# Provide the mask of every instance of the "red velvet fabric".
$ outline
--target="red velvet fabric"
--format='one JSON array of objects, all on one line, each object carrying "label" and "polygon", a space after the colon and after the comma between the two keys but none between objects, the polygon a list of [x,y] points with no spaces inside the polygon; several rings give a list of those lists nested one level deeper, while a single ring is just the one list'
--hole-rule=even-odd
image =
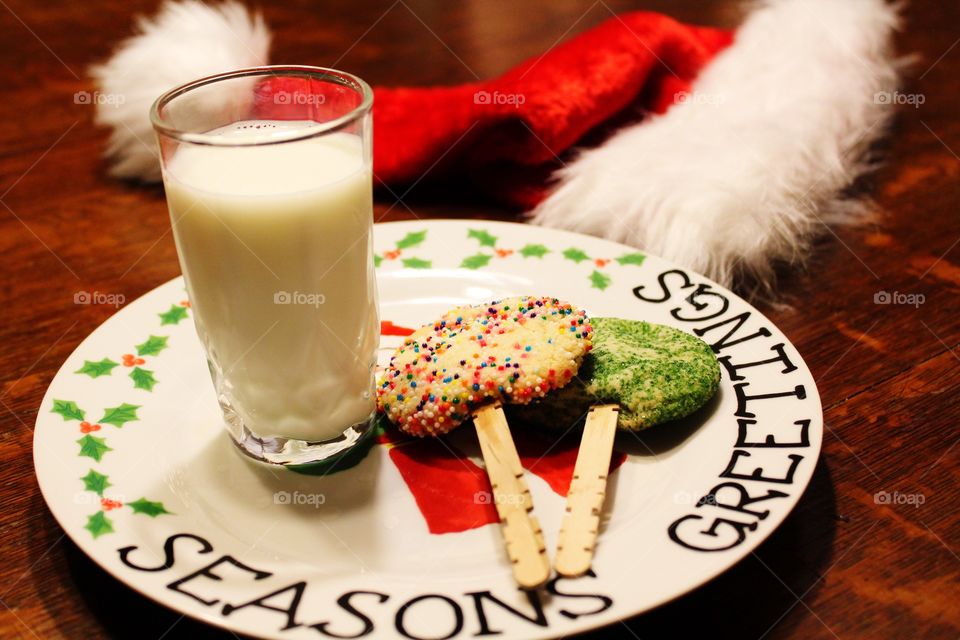
[{"label": "red velvet fabric", "polygon": [[[496,79],[450,87],[374,88],[374,170],[377,183],[384,183],[399,194],[419,180],[451,179],[467,181],[492,198],[520,208],[530,208],[543,198],[550,173],[560,165],[560,155],[586,137],[595,143],[605,131],[647,112],[664,113],[690,85],[702,68],[733,40],[733,32],[684,24],[652,11],[621,14],[519,65]],[[285,78],[260,84],[255,108],[264,118],[293,119],[339,114],[356,106],[358,95],[346,88],[328,85],[322,88],[304,79]],[[312,103],[310,95],[322,91],[323,101]]]},{"label": "red velvet fabric", "polygon": [[530,208],[543,197],[548,174],[559,165],[558,157],[587,134],[629,113],[665,112],[679,92],[687,91],[699,71],[734,38],[730,31],[688,25],[654,12],[636,12],[619,15],[523,63],[496,79],[450,87],[410,88],[376,87],[374,110],[374,169],[377,179],[396,189],[424,180],[456,176],[467,180],[493,198],[520,208]]}]

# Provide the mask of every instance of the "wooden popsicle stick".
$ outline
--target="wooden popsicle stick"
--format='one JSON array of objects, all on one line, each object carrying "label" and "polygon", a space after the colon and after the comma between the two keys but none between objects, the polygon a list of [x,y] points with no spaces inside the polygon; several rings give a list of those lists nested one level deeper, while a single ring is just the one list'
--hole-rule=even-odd
[{"label": "wooden popsicle stick", "polygon": [[533,506],[529,489],[523,477],[524,473],[501,405],[497,402],[480,407],[474,411],[473,418],[486,468],[493,492],[494,503],[500,518],[501,528],[507,554],[511,561],[514,576],[519,586],[525,589],[535,589],[547,581],[550,574],[550,565],[540,524],[531,513]]},{"label": "wooden popsicle stick", "polygon": [[605,497],[607,480],[619,410],[618,405],[599,405],[591,408],[587,417],[567,499],[566,512],[561,524],[555,566],[558,573],[566,577],[575,577],[585,574],[591,566],[600,523],[600,515]]},{"label": "wooden popsicle stick", "polygon": [[482,412],[481,421],[491,426],[485,428],[487,433],[492,434],[487,440],[496,444],[495,451],[497,461],[502,462],[507,473],[511,474],[520,485],[522,500],[522,505],[527,512],[532,511],[533,507],[532,497],[524,477],[525,472],[523,468],[509,429],[500,401],[484,406],[474,411],[475,426],[477,422],[477,417]]}]

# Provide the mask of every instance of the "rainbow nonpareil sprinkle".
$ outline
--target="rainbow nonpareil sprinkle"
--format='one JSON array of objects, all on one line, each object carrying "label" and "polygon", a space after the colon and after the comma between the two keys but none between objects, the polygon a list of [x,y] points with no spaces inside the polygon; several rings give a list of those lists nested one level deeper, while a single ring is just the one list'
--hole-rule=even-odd
[{"label": "rainbow nonpareil sprinkle", "polygon": [[512,298],[477,306],[453,309],[437,321],[422,327],[408,337],[392,358],[378,385],[378,405],[387,417],[404,431],[416,436],[441,435],[469,419],[473,408],[491,400],[525,404],[567,384],[575,376],[584,355],[591,349],[592,328],[584,311],[553,298],[524,297]]}]

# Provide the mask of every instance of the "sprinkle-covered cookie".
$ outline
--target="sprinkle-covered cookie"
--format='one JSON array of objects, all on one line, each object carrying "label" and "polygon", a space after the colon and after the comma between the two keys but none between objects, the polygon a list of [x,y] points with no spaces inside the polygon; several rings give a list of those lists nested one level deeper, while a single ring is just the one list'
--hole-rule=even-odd
[{"label": "sprinkle-covered cookie", "polygon": [[495,398],[508,403],[525,404],[567,384],[576,373],[585,354],[590,350],[592,329],[585,312],[553,298],[519,297],[477,306],[453,309],[437,321],[424,326],[408,337],[392,358],[377,387],[379,409],[405,432],[419,436],[444,434],[471,417],[472,408]]}]

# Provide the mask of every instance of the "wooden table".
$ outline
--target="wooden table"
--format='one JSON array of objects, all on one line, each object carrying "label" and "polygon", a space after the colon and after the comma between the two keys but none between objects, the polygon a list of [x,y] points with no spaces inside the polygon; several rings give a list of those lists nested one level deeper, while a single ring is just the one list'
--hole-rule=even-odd
[{"label": "wooden table", "polygon": [[[678,601],[611,629],[620,637],[686,637],[693,634],[735,638],[957,637],[960,632],[958,437],[960,370],[960,122],[956,118],[960,86],[960,3],[937,0],[913,0],[900,41],[901,51],[921,54],[905,90],[926,96],[921,108],[904,107],[884,150],[888,162],[866,185],[876,199],[877,224],[825,233],[806,271],[783,278],[780,287],[790,307],[764,309],[802,352],[820,385],[827,427],[824,450],[813,481],[797,509],[759,550],[719,579]],[[73,305],[77,290],[112,291],[131,300],[179,273],[162,192],[108,179],[100,158],[106,135],[92,125],[92,108],[74,103],[73,92],[90,88],[83,71],[128,32],[132,13],[153,10],[155,2],[1,0],[0,5],[0,87],[0,261],[3,265],[0,373],[2,540],[0,631],[2,637],[79,638],[83,637],[194,638],[227,636],[153,604],[106,575],[66,539],[40,497],[31,461],[32,428],[40,399],[58,367],[84,337],[112,313],[111,307]],[[620,10],[641,7],[668,12],[686,21],[732,26],[738,21],[735,3],[694,0],[583,1],[567,0],[475,0],[457,4],[422,0],[346,3],[327,9],[299,0],[268,6],[264,13],[275,31],[273,60],[340,65],[377,84],[455,83],[493,75]],[[397,206],[390,197],[378,202],[378,217],[389,208],[387,219],[460,216],[509,219],[513,214],[437,191],[427,180]],[[923,306],[874,305],[874,293],[882,290],[925,295]],[[921,506],[876,504],[879,490],[923,497]]]}]

